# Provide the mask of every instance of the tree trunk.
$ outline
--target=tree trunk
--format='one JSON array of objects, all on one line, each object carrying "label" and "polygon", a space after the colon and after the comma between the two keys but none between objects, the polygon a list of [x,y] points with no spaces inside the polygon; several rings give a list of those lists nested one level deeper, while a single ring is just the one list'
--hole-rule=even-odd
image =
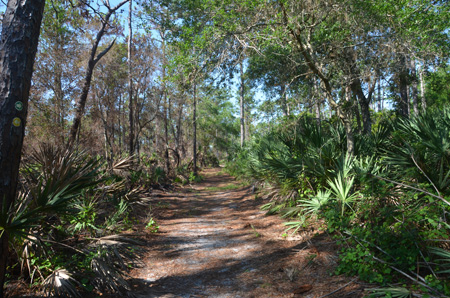
[{"label": "tree trunk", "polygon": [[400,116],[407,117],[409,116],[408,111],[408,94],[407,90],[408,86],[408,75],[406,63],[406,58],[403,56],[401,56],[400,61],[399,83],[399,88],[400,96],[397,108],[398,112]]},{"label": "tree trunk", "polygon": [[[352,156],[354,152],[354,138],[351,123],[351,119],[348,113],[342,109],[342,107],[334,100],[332,86],[329,78],[325,74],[321,65],[322,64],[316,62],[312,53],[312,46],[307,39],[303,40],[300,34],[303,31],[299,28],[297,32],[292,27],[286,26],[286,30],[288,30],[292,36],[301,54],[305,60],[306,65],[320,80],[326,93],[327,100],[331,108],[336,112],[337,116],[341,121],[345,128],[347,139],[347,153]],[[282,9],[284,22],[288,25],[288,19],[286,10],[282,2],[279,2]]]},{"label": "tree trunk", "polygon": [[249,128],[249,121],[250,123],[249,114],[247,110],[246,113],[244,120],[246,121],[244,121],[245,129],[245,138],[246,140],[250,140],[251,138],[251,136]]},{"label": "tree trunk", "polygon": [[[356,115],[358,119],[362,118],[363,126],[363,134],[370,134],[371,130],[371,125],[370,104],[372,99],[372,95],[374,90],[376,81],[369,88],[369,92],[367,98],[363,92],[362,83],[362,78],[360,69],[358,68],[357,57],[357,53],[351,48],[346,49],[346,57],[347,61],[350,66],[348,75],[352,78],[350,86],[353,93],[354,94],[359,105],[359,109],[356,109]],[[361,126],[359,123],[359,127]]]},{"label": "tree trunk", "polygon": [[354,102],[357,101],[357,100],[356,92],[354,90],[352,95],[352,87],[347,85],[344,90],[345,94],[345,101],[349,104],[347,105],[352,107],[353,113],[356,119],[357,129],[358,134],[361,133],[362,129],[361,120],[361,116],[358,104]]},{"label": "tree trunk", "polygon": [[118,116],[118,139],[119,153],[120,155],[123,151],[122,150],[122,122],[123,124],[122,117],[122,110],[123,106],[122,101],[122,93],[119,93],[119,97]]},{"label": "tree trunk", "polygon": [[357,79],[353,81],[352,85],[352,89],[356,96],[358,100],[359,105],[363,124],[363,133],[366,134],[370,134],[371,130],[371,125],[370,104],[375,84],[374,85],[369,87],[369,95],[366,97],[362,89],[360,79]]},{"label": "tree trunk", "polygon": [[163,108],[164,118],[164,147],[165,169],[167,176],[170,171],[169,147],[169,128],[170,106],[170,97],[167,96],[166,74],[167,60],[166,54],[165,31],[160,32],[162,43],[162,48],[163,60],[162,71],[163,93],[163,102],[164,110]]},{"label": "tree trunk", "polygon": [[193,167],[194,175],[197,176],[197,121],[196,117],[197,107],[196,88],[196,83],[194,79],[193,92]]},{"label": "tree trunk", "polygon": [[282,112],[284,117],[286,117],[290,114],[289,113],[287,105],[287,97],[286,86],[283,82],[280,87],[280,97]]},{"label": "tree trunk", "polygon": [[[29,94],[34,61],[36,54],[41,23],[45,4],[45,0],[9,0],[3,19],[0,48],[0,167],[0,210],[8,210],[15,199],[22,148],[27,114]],[[8,231],[4,230],[0,237],[0,298],[4,297],[3,290],[9,253],[8,245],[9,237]]]},{"label": "tree trunk", "polygon": [[378,75],[378,82],[377,97],[378,107],[378,111],[379,113],[382,109],[382,105],[381,90],[381,77],[382,76]]},{"label": "tree trunk", "polygon": [[[318,91],[318,87],[315,81],[313,83],[313,93],[314,106],[316,121],[318,126],[320,126],[321,120],[321,114],[320,110],[321,104],[321,97]],[[317,99],[314,100],[314,97],[315,98]]]},{"label": "tree trunk", "polygon": [[85,107],[90,88],[93,72],[95,66],[102,57],[111,49],[115,42],[113,41],[107,48],[97,55],[97,50],[101,40],[106,31],[109,20],[113,13],[117,10],[123,5],[130,0],[124,0],[113,8],[108,7],[108,12],[103,16],[102,20],[102,24],[101,28],[97,34],[96,39],[93,44],[91,50],[86,71],[84,82],[82,90],[80,97],[76,103],[76,110],[73,122],[71,129],[69,133],[69,137],[67,147],[72,148],[76,140],[77,135],[80,129],[81,121],[84,114]]},{"label": "tree trunk", "polygon": [[418,81],[417,76],[415,59],[411,59],[410,64],[411,76],[412,80],[411,89],[411,95],[413,107],[414,114],[417,116],[419,114],[418,95]]},{"label": "tree trunk", "polygon": [[170,115],[169,110],[170,112],[169,104],[170,106],[170,99],[167,95],[165,90],[164,95],[164,137],[165,145],[164,154],[166,166],[165,165],[166,170],[166,174],[168,175],[170,171],[169,147],[169,119]]},{"label": "tree trunk", "polygon": [[419,74],[421,98],[421,107],[423,112],[427,111],[426,110],[426,106],[425,90],[425,86],[423,74],[425,66],[425,63],[424,63],[420,70]]},{"label": "tree trunk", "polygon": [[64,128],[64,121],[65,117],[64,112],[64,93],[62,85],[62,70],[60,65],[56,63],[54,70],[54,82],[53,86],[54,96],[54,101],[53,103],[56,108],[56,117],[55,122],[57,127],[59,128],[55,135],[55,140],[56,144],[60,145],[64,145],[64,138],[65,140],[64,133],[65,135]]},{"label": "tree trunk", "polygon": [[128,90],[129,96],[129,121],[130,125],[129,138],[129,154],[131,157],[134,153],[134,110],[133,91],[132,68],[132,38],[133,34],[132,29],[132,0],[129,0],[129,4],[128,27],[129,31],[128,42],[128,80],[129,86]]},{"label": "tree trunk", "polygon": [[241,148],[244,146],[245,142],[245,122],[244,118],[245,118],[244,94],[245,90],[244,87],[244,77],[243,62],[241,59],[240,64],[240,76],[241,80],[240,85],[240,142]]}]

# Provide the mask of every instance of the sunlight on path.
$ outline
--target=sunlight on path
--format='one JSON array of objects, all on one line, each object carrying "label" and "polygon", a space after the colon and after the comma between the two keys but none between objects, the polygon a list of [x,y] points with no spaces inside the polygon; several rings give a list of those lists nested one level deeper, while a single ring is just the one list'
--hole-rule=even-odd
[{"label": "sunlight on path", "polygon": [[[251,187],[231,187],[234,182],[231,177],[219,174],[217,169],[205,172],[207,178],[202,183],[196,184],[193,188],[178,194],[169,194],[161,199],[171,204],[166,213],[158,222],[160,226],[160,234],[150,239],[149,253],[144,261],[146,266],[132,275],[140,284],[138,297],[274,297],[317,297],[312,292],[299,295],[298,288],[305,283],[310,283],[319,276],[308,275],[308,280],[299,280],[296,275],[301,271],[287,264],[289,260],[297,262],[294,266],[306,268],[310,263],[303,264],[305,254],[309,254],[308,242],[299,240],[290,242],[281,237],[284,228],[281,220],[276,217],[267,217],[260,211],[251,191]],[[329,258],[327,265],[332,265],[333,258]]]}]

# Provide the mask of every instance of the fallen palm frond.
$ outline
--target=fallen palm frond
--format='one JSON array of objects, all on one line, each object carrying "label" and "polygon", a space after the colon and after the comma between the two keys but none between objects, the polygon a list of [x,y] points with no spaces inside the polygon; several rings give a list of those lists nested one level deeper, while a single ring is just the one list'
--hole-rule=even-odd
[{"label": "fallen palm frond", "polygon": [[135,163],[134,160],[134,156],[127,156],[129,157],[124,157],[117,160],[113,163],[111,168],[110,171],[115,174],[118,175],[123,175],[128,172],[133,168]]},{"label": "fallen palm frond", "polygon": [[65,269],[59,269],[54,271],[45,279],[43,283],[44,289],[44,294],[49,296],[53,294],[53,295],[57,297],[82,297],[73,283],[80,285],[76,280],[72,278],[68,271]]},{"label": "fallen palm frond", "polygon": [[92,259],[91,264],[91,268],[96,277],[92,281],[95,288],[102,291],[106,291],[111,290],[114,292],[119,293],[123,291],[130,291],[130,286],[119,272],[112,266],[101,257],[97,257]]}]

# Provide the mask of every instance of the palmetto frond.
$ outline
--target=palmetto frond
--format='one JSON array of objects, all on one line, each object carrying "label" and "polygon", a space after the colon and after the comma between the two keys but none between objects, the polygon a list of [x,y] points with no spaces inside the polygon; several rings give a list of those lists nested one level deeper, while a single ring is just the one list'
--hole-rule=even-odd
[{"label": "palmetto frond", "polygon": [[322,207],[329,201],[331,195],[331,191],[329,190],[325,191],[319,190],[315,196],[308,200],[302,200],[298,201],[300,202],[299,206],[302,208],[305,215],[317,215]]},{"label": "palmetto frond", "polygon": [[450,273],[450,251],[441,248],[433,247],[428,248],[429,252],[438,257],[440,258],[435,261],[438,261],[440,265],[443,270],[439,271],[439,273]]},{"label": "palmetto frond", "polygon": [[123,276],[123,271],[129,267],[129,265],[138,266],[141,262],[138,254],[139,250],[136,250],[136,246],[143,244],[136,240],[122,235],[111,235],[95,239],[95,240],[90,246],[96,250],[96,255],[91,262],[91,269],[96,276],[94,280],[94,286],[100,290],[111,290],[118,292],[128,291],[131,289]]},{"label": "palmetto frond", "polygon": [[30,160],[33,162],[26,166],[28,181],[31,181],[30,194],[33,199],[33,207],[45,210],[50,210],[54,211],[61,208],[65,208],[68,201],[80,195],[82,191],[101,182],[98,176],[98,171],[103,163],[98,159],[88,157],[84,152],[72,152],[62,148],[54,147],[47,145],[43,145],[32,153]]},{"label": "palmetto frond", "polygon": [[48,296],[53,295],[57,297],[81,297],[81,296],[73,283],[78,284],[75,279],[74,280],[66,269],[57,269],[45,279],[43,283],[44,291]]},{"label": "palmetto frond", "polygon": [[404,288],[400,287],[391,287],[389,288],[382,288],[370,289],[371,295],[370,293],[369,297],[385,297],[402,298],[406,298],[415,297],[412,292]]},{"label": "palmetto frond", "polygon": [[437,111],[424,113],[411,119],[404,119],[400,121],[395,132],[392,146],[386,150],[387,156],[384,160],[386,165],[397,172],[399,178],[414,178],[417,182],[431,183],[438,192],[447,192],[450,185],[450,109],[446,108],[442,111]]}]

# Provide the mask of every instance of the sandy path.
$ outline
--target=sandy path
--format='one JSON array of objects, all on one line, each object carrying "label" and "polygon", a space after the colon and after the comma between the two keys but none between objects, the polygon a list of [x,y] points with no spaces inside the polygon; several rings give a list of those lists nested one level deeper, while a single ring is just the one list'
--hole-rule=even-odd
[{"label": "sandy path", "polygon": [[166,207],[158,216],[157,220],[160,227],[159,233],[150,235],[148,241],[148,253],[144,259],[145,266],[132,272],[132,283],[136,288],[136,296],[141,297],[308,297],[320,297],[339,289],[339,291],[326,297],[362,297],[362,285],[354,281],[344,287],[352,278],[329,276],[335,267],[334,243],[324,235],[313,236],[311,232],[305,232],[300,236],[290,237],[282,236],[285,227],[281,225],[282,221],[275,216],[267,216],[258,208],[263,202],[256,200],[249,187],[238,187],[231,177],[220,173],[218,169],[211,169],[202,173],[206,178],[203,182],[172,193],[161,194],[156,200]]}]

